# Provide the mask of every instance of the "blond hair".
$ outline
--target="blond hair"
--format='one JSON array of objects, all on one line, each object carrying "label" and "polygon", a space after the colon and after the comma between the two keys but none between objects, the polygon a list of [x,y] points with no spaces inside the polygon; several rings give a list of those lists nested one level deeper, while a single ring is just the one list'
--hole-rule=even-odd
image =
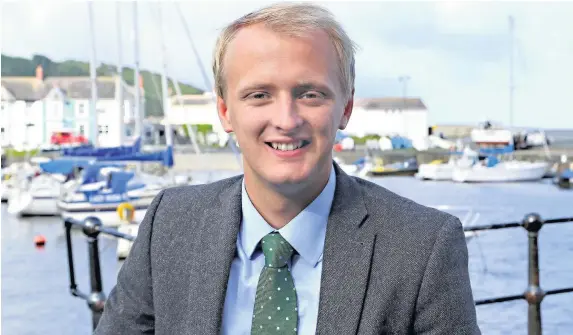
[{"label": "blond hair", "polygon": [[291,36],[303,36],[311,31],[318,29],[325,31],[328,35],[335,48],[339,64],[341,85],[344,92],[349,98],[354,88],[355,72],[355,45],[338,22],[334,18],[330,11],[320,6],[303,3],[279,3],[251,12],[236,20],[223,29],[216,43],[213,56],[213,73],[215,81],[215,89],[218,96],[224,97],[225,86],[224,75],[224,57],[229,44],[240,29],[256,24],[262,23],[274,32],[287,34]]}]

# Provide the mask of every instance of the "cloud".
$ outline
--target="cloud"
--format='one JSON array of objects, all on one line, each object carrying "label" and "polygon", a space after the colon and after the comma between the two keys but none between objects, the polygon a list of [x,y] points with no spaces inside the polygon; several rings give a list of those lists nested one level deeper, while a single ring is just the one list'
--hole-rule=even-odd
[{"label": "cloud", "polygon": [[[421,96],[430,108],[430,120],[436,123],[473,123],[488,118],[508,123],[509,74],[508,14],[515,17],[516,54],[515,61],[515,119],[518,124],[554,127],[573,127],[573,102],[569,98],[573,80],[573,2],[441,2],[323,2],[333,13],[360,47],[357,57],[357,74],[356,91],[358,96],[401,95],[403,86],[398,82],[398,76],[409,75],[408,94]],[[28,57],[35,53],[44,54],[55,60],[73,59],[90,60],[90,46],[87,2],[55,2],[19,1],[2,4],[2,53]],[[161,7],[169,75],[201,87],[206,87],[174,2],[138,2],[141,68],[160,71],[163,63],[160,43],[162,34],[157,21],[158,11]],[[186,1],[179,4],[211,83],[210,66],[213,46],[220,29],[234,19],[267,4],[272,1],[243,2],[231,1]],[[108,63],[117,63],[118,43],[115,2],[95,1],[93,5],[95,23],[97,60]],[[133,3],[120,2],[123,63],[133,66]]]}]

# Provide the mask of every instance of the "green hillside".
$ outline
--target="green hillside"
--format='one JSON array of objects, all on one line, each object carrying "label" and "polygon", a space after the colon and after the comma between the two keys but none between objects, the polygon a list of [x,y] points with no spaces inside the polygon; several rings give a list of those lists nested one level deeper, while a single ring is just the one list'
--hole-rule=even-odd
[{"label": "green hillside", "polygon": [[[74,60],[70,60],[61,62],[55,62],[44,56],[40,55],[35,55],[30,59],[9,56],[1,54],[1,76],[35,76],[35,70],[38,65],[42,65],[45,77],[50,77],[65,76],[69,77],[78,76],[89,76],[89,63]],[[161,75],[149,71],[143,70],[139,72],[143,78],[146,101],[145,110],[145,116],[162,116],[161,79]],[[110,76],[116,73],[117,66],[108,64],[102,64],[96,69],[97,76]],[[129,85],[133,85],[134,81],[134,68],[124,67],[123,72],[123,78]],[[179,83],[182,94],[201,94],[202,91],[190,85]],[[175,91],[173,83],[170,79],[169,86],[174,93]]]}]

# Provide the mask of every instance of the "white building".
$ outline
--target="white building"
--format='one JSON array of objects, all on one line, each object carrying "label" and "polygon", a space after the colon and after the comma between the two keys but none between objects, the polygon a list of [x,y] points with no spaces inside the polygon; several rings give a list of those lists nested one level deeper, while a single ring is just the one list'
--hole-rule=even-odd
[{"label": "white building", "polygon": [[213,131],[217,136],[220,144],[224,145],[229,138],[228,134],[224,131],[219,119],[214,96],[210,93],[206,93],[199,95],[183,95],[179,98],[175,96],[170,97],[171,103],[170,107],[165,113],[165,117],[170,124],[174,126],[179,126],[205,124],[212,125]]},{"label": "white building", "polygon": [[[89,129],[95,116],[90,113],[91,81],[89,77],[52,77],[44,78],[42,67],[37,67],[35,77],[3,77],[1,81],[1,106],[2,110],[0,114],[1,142],[2,146],[10,145],[19,147],[23,146],[34,147],[49,145],[52,134],[61,131],[65,131],[83,135],[93,142],[97,139],[99,146],[117,146],[121,144],[120,129],[120,120],[127,124],[133,121],[133,105],[135,89],[117,77],[97,77],[97,128]],[[120,85],[123,85],[124,108],[121,114],[117,97]],[[143,90],[141,107],[143,111]]]},{"label": "white building", "polygon": [[408,138],[413,141],[414,145],[425,142],[428,135],[428,112],[426,106],[420,98],[369,98],[367,99],[356,99],[350,120],[344,132],[350,135],[362,137],[368,134],[376,134],[382,136],[390,136],[397,135]]},{"label": "white building", "polygon": [[[423,147],[428,135],[428,110],[420,98],[371,98],[369,99],[355,99],[354,109],[345,133],[361,137],[370,134],[376,134],[382,136],[398,135],[412,140],[416,147]],[[218,117],[215,101],[209,92],[202,95],[185,95],[181,97],[181,104],[176,96],[171,97],[171,106],[165,114],[166,119],[174,126],[206,124],[211,124],[215,133],[219,136],[221,145],[228,140],[228,134],[224,132]]]}]

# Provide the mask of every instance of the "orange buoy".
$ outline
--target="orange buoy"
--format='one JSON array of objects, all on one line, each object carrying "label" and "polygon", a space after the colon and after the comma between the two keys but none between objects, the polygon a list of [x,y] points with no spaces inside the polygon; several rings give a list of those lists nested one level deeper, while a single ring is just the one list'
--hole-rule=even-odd
[{"label": "orange buoy", "polygon": [[36,235],[34,239],[34,243],[36,246],[37,247],[42,247],[44,246],[46,242],[46,238],[42,235]]}]

